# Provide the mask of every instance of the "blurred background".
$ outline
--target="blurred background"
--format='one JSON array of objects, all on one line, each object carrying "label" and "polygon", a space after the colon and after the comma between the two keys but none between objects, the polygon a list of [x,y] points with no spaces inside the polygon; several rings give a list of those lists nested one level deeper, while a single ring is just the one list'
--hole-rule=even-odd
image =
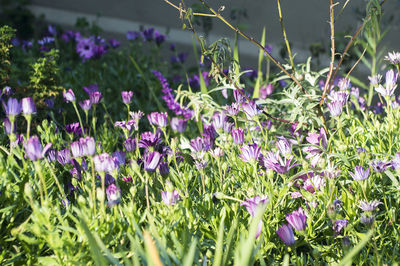
[{"label": "blurred background", "polygon": [[[154,27],[162,33],[167,33],[169,41],[191,49],[192,43],[192,34],[188,31],[183,30],[178,11],[162,0],[141,1],[137,0],[32,0],[0,0],[2,9],[1,20],[11,20],[19,30],[19,34],[29,35],[29,28],[36,26],[31,24],[31,16],[39,17],[48,22],[73,28],[83,18],[90,23],[96,24],[104,33],[123,40],[127,31],[134,31],[150,27]],[[287,35],[296,56],[294,61],[303,62],[309,56],[317,57],[322,66],[329,64],[329,1],[315,0],[282,0],[281,4]],[[245,31],[256,39],[260,39],[263,28],[265,27],[267,44],[273,46],[272,55],[282,58],[286,56],[286,50],[284,46],[276,1],[270,0],[210,0],[206,2],[216,9],[226,6],[222,14],[234,24]],[[339,5],[335,9],[336,22],[335,26],[337,51],[342,51],[347,43],[350,34],[353,34],[365,16],[365,0],[339,1]],[[398,50],[400,38],[400,0],[387,0],[383,6],[384,14],[382,21],[383,29],[388,31],[379,48],[386,51]],[[225,25],[216,19],[199,18],[197,22],[198,31],[207,38],[208,44],[222,37],[229,37],[232,41],[235,33]],[[241,61],[250,64],[256,64],[257,49],[250,43],[241,39],[239,45],[241,56]],[[199,0],[186,0],[186,4],[199,11],[205,11]],[[175,5],[180,2],[176,0],[171,0]],[[341,9],[346,2],[346,8]]]}]

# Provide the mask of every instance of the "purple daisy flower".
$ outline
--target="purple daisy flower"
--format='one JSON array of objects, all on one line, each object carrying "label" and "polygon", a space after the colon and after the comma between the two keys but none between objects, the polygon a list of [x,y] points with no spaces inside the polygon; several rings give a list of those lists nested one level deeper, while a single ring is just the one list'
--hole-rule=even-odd
[{"label": "purple daisy flower", "polygon": [[276,230],[276,232],[282,241],[288,246],[295,244],[294,234],[292,229],[291,226],[287,225],[284,224]]},{"label": "purple daisy flower", "polygon": [[354,173],[349,173],[352,177],[354,180],[359,181],[364,180],[368,178],[370,173],[370,168],[369,168],[366,170],[364,170],[362,166],[356,166],[355,169]]}]

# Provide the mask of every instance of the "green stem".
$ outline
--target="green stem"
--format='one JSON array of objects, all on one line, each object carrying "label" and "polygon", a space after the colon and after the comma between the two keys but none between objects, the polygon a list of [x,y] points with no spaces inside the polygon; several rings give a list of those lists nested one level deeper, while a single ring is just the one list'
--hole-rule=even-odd
[{"label": "green stem", "polygon": [[81,117],[76,105],[76,103],[74,100],[72,103],[74,108],[79,120],[80,125],[82,130],[82,134],[85,136],[86,135],[83,125]]}]

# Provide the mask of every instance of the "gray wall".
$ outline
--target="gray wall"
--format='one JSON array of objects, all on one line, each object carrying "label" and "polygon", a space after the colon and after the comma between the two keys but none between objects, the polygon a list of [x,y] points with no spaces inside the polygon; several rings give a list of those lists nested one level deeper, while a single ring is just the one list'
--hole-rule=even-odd
[{"label": "gray wall", "polygon": [[[48,7],[71,12],[94,15],[101,14],[100,21],[107,21],[107,18],[121,19],[114,22],[113,26],[106,30],[120,32],[128,26],[117,23],[127,22],[164,27],[180,32],[181,22],[178,17],[178,12],[162,0],[151,0],[145,1],[129,0],[32,0],[36,12],[40,12],[40,7]],[[329,41],[329,0],[281,0],[287,34],[295,50],[300,54],[298,58],[303,59],[310,44],[316,42],[322,42],[327,45]],[[282,43],[282,35],[278,17],[276,0],[207,0],[216,9],[223,4],[227,7],[223,13],[227,18],[231,7],[242,7],[247,9],[248,18],[241,21],[249,26],[246,31],[259,40],[263,26],[267,28],[267,42],[277,45]],[[384,6],[385,18],[395,17],[390,25],[391,30],[385,38],[385,45],[391,50],[399,50],[400,36],[400,0],[387,0]],[[359,9],[363,10],[364,0],[350,0],[343,12],[338,18],[335,26],[338,33],[351,29],[355,30],[362,22],[356,18],[355,11]],[[233,36],[233,32],[222,23],[214,19],[212,33],[214,37],[221,36]],[[191,34],[173,34],[175,39],[184,43],[191,43]],[[258,52],[249,52],[251,45],[243,45],[242,49],[249,55],[254,55]],[[68,18],[62,18],[62,14],[50,20],[60,19],[60,23],[67,23]],[[345,1],[341,0],[339,6],[335,8],[336,16]],[[195,0],[186,0],[187,5],[200,2]],[[179,0],[171,0],[171,2],[179,3]]]}]

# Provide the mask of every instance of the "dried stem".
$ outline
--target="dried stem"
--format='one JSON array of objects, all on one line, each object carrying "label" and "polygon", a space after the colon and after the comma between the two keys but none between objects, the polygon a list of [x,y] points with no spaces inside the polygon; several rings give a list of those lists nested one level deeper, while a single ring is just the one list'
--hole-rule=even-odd
[{"label": "dried stem", "polygon": [[[343,62],[345,56],[353,43],[363,28],[370,19],[371,17],[371,15],[369,15],[367,19],[365,19],[363,23],[358,27],[356,31],[353,35],[350,40],[347,44],[343,52],[340,56],[340,59],[336,68],[329,83],[329,87],[328,85],[324,90],[322,97],[321,98],[320,104],[321,106],[327,93],[329,93],[330,88],[333,81],[337,74],[338,70],[339,70],[341,65]],[[381,8],[386,1],[387,0],[382,0],[380,4]],[[327,90],[326,92],[325,90],[326,88]]]},{"label": "dried stem", "polygon": [[[259,47],[259,49],[262,49],[269,59],[296,83],[296,85],[300,87],[305,94],[309,94],[306,90],[301,84],[297,78],[296,78],[285,69],[267,50],[265,47],[264,47],[257,41],[252,37],[249,36],[234,26],[216,11],[206,4],[204,0],[199,0],[200,2],[212,12],[212,14],[207,14],[207,16],[211,16],[215,17],[219,19],[223,22],[229,27],[250,42]],[[175,8],[179,10],[180,13],[187,13],[186,9],[183,9],[170,2],[169,0],[163,0],[167,3]],[[193,15],[197,15],[200,16],[200,13],[193,13]]]},{"label": "dried stem", "polygon": [[289,58],[293,73],[295,73],[295,68],[293,60],[293,56],[292,55],[290,46],[289,42],[287,38],[285,27],[283,21],[282,13],[281,9],[280,0],[277,0],[278,10],[281,27],[283,36],[287,49]]},{"label": "dried stem", "polygon": [[331,58],[330,63],[329,70],[325,84],[324,90],[320,102],[320,106],[322,106],[325,96],[330,85],[330,82],[332,75],[334,65],[335,55],[335,40],[334,21],[334,6],[338,4],[338,3],[333,4],[333,0],[329,0],[330,2],[330,26],[331,32],[330,30],[331,44]]},{"label": "dried stem", "polygon": [[345,78],[347,79],[348,77],[358,64],[360,62],[364,55],[367,50],[367,48],[365,48],[362,53],[358,59],[352,67],[348,73],[347,73]]}]

